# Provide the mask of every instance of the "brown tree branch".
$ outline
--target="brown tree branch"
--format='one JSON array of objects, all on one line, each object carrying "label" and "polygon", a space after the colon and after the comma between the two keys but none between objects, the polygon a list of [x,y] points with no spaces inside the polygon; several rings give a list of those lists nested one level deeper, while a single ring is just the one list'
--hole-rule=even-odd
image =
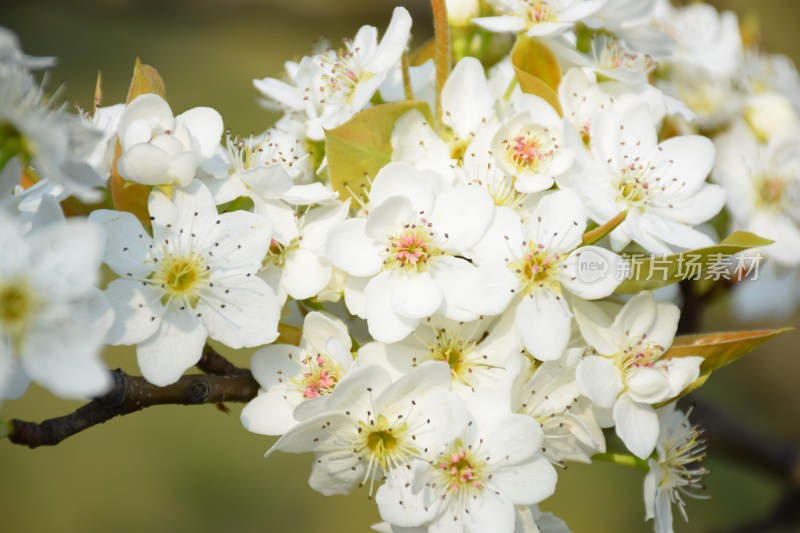
[{"label": "brown tree branch", "polygon": [[[220,359],[240,372],[234,375],[185,375],[174,384],[162,387],[151,384],[142,377],[129,375],[119,369],[113,371],[114,385],[109,392],[93,400],[70,414],[36,423],[11,419],[8,438],[11,442],[32,448],[55,445],[75,434],[116,417],[136,412],[155,405],[182,405],[215,404],[223,402],[247,402],[258,394],[259,385],[248,370],[239,369],[217,354]],[[209,354],[208,368],[220,369],[225,366],[217,359]]]},{"label": "brown tree branch", "polygon": [[250,370],[238,367],[214,350],[208,343],[204,348],[201,358],[196,365],[198,369],[207,374],[225,376],[241,376],[250,375]]}]

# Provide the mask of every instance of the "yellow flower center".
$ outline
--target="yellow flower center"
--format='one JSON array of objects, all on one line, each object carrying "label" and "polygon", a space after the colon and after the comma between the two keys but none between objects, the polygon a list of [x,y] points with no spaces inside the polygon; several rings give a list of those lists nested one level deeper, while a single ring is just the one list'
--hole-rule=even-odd
[{"label": "yellow flower center", "polygon": [[568,256],[557,253],[551,253],[541,244],[529,242],[522,259],[509,263],[508,267],[515,271],[522,284],[524,294],[528,294],[538,287],[545,287],[557,294],[561,293],[558,275],[558,269]]},{"label": "yellow flower center", "polygon": [[199,298],[199,293],[202,288],[209,284],[209,271],[202,257],[196,251],[183,256],[166,256],[161,263],[161,269],[154,273],[151,279],[153,283],[158,285],[166,292],[161,302],[165,304],[173,299],[177,299],[185,304],[194,308]]},{"label": "yellow flower center", "polygon": [[368,461],[386,471],[396,466],[404,464],[412,457],[418,456],[418,452],[407,438],[408,432],[408,427],[404,419],[400,418],[391,423],[381,414],[369,423],[359,422],[359,431],[360,439],[356,446],[357,453],[366,453],[369,457]]},{"label": "yellow flower center", "polygon": [[0,284],[0,328],[10,336],[15,349],[19,350],[24,334],[39,305],[38,298],[25,280],[10,280]]}]

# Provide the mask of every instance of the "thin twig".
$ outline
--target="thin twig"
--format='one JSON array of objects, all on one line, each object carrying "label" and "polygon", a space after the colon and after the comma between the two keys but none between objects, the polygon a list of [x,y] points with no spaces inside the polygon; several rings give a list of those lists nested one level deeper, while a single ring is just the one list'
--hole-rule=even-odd
[{"label": "thin twig", "polygon": [[244,370],[238,375],[185,375],[175,383],[164,387],[153,385],[142,377],[129,375],[118,369],[113,371],[114,385],[109,392],[79,408],[71,414],[47,420],[40,423],[13,420],[9,423],[10,427],[8,438],[11,442],[32,448],[55,445],[75,434],[119,416],[130,414],[155,405],[182,405],[215,404],[222,402],[246,402],[257,396],[259,385],[248,371]]}]

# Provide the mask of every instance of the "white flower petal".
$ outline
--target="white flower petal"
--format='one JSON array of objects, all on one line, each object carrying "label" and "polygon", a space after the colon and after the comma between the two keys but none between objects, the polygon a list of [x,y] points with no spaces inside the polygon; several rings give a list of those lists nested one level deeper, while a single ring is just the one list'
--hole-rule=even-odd
[{"label": "white flower petal", "polygon": [[616,432],[626,446],[633,454],[642,459],[647,459],[654,450],[659,433],[659,424],[657,414],[652,406],[633,401],[628,395],[622,395],[614,405],[613,414],[616,427]]},{"label": "white flower petal", "polygon": [[544,196],[534,210],[526,227],[526,235],[532,241],[545,247],[548,251],[565,253],[573,250],[580,245],[586,226],[586,216],[583,203],[578,195],[567,188]]},{"label": "white flower petal", "polygon": [[410,14],[404,7],[396,7],[393,12],[393,16],[381,41],[365,68],[368,72],[377,73],[383,73],[387,72],[398,62],[408,43],[412,21]]},{"label": "white flower petal", "polygon": [[242,411],[240,417],[243,426],[250,432],[265,435],[282,435],[298,424],[293,415],[294,407],[286,400],[287,390],[276,389],[267,392],[261,393],[247,404]]},{"label": "white flower petal", "polygon": [[594,403],[600,407],[610,408],[614,405],[617,398],[624,388],[620,373],[612,359],[599,356],[586,356],[578,365],[576,372],[576,379],[582,393]]},{"label": "white flower petal", "polygon": [[442,306],[443,300],[442,292],[430,274],[426,272],[402,272],[394,275],[394,287],[392,297],[392,307],[399,316],[412,319],[424,318],[432,315]]},{"label": "white flower petal", "polygon": [[158,185],[172,182],[167,176],[171,157],[167,152],[153,145],[144,143],[134,145],[123,153],[118,160],[117,167],[120,175],[127,180],[148,185]]},{"label": "white flower petal", "polygon": [[137,344],[153,336],[161,325],[161,318],[165,311],[161,303],[162,291],[149,285],[136,281],[124,279],[118,279],[111,282],[106,289],[106,294],[115,315],[114,322],[106,337],[106,342],[113,345],[126,345]]},{"label": "white flower petal", "polygon": [[472,22],[492,32],[517,32],[525,29],[525,22],[521,17],[509,16],[504,15],[502,16],[480,17],[472,20]]},{"label": "white flower petal", "polygon": [[393,302],[393,296],[396,290],[397,282],[392,272],[385,270],[369,281],[364,292],[366,300],[365,308],[369,332],[375,340],[388,343],[400,341],[411,333],[422,320],[418,318],[409,318],[400,316],[394,309]]},{"label": "white flower petal", "polygon": [[159,386],[165,386],[176,382],[183,373],[199,361],[207,336],[206,330],[202,323],[192,310],[174,310],[165,315],[156,334],[137,345],[137,360],[143,376],[150,382]]},{"label": "white flower petal", "polygon": [[516,312],[516,326],[525,347],[533,356],[542,361],[555,360],[560,358],[569,341],[572,315],[564,299],[546,289],[541,289],[536,291],[529,297],[524,297],[518,306]]},{"label": "white flower petal", "polygon": [[492,485],[497,487],[516,505],[528,505],[538,503],[553,495],[556,487],[557,475],[554,466],[542,455],[538,455],[532,460],[510,467],[500,468],[493,473]]},{"label": "white flower petal", "polygon": [[475,133],[481,125],[482,120],[492,115],[495,100],[489,90],[484,68],[478,59],[471,57],[465,57],[458,62],[445,83],[441,94],[442,106],[444,114],[443,120],[460,138],[465,139],[469,138],[470,133]]},{"label": "white flower petal", "polygon": [[492,220],[494,213],[494,202],[485,187],[469,186],[457,186],[437,195],[430,218],[433,228],[439,236],[443,236],[445,240],[442,247],[453,252],[463,252],[478,242],[486,232]]},{"label": "white flower petal", "polygon": [[584,246],[571,253],[564,265],[564,270],[559,270],[559,280],[566,289],[581,298],[590,300],[602,298],[611,295],[614,291],[627,276],[628,268],[626,260],[614,253],[598,246]]},{"label": "white flower petal", "polygon": [[100,209],[95,211],[90,214],[89,220],[103,226],[107,237],[103,261],[119,276],[147,277],[153,268],[145,263],[149,255],[149,246],[152,245],[152,240],[137,218],[132,213]]},{"label": "white flower petal", "polygon": [[61,223],[48,225],[33,231],[29,236],[29,241],[32,251],[28,258],[28,273],[38,289],[47,294],[50,298],[67,299],[82,295],[96,284],[103,255],[105,237],[100,226],[85,220],[71,219]]},{"label": "white flower petal", "polygon": [[176,123],[185,125],[189,131],[193,140],[197,145],[199,153],[206,159],[213,156],[216,148],[220,144],[220,140],[224,129],[222,117],[216,110],[208,107],[196,107],[185,112],[176,117]]},{"label": "white flower petal", "polygon": [[324,289],[330,280],[332,269],[328,260],[306,250],[300,248],[289,252],[286,256],[284,270],[283,285],[289,296],[296,300],[303,300],[315,296]]},{"label": "white flower petal", "polygon": [[270,343],[278,337],[278,323],[280,319],[280,307],[275,294],[265,281],[255,276],[233,278],[215,283],[213,288],[208,288],[202,291],[200,300],[195,309],[200,316],[208,331],[208,336],[232,348],[252,347]]},{"label": "white flower petal", "polygon": [[408,198],[416,212],[430,213],[434,200],[434,188],[429,174],[427,174],[404,162],[391,162],[383,167],[376,175],[369,193],[370,203],[373,208],[394,196],[402,196]]},{"label": "white flower petal", "polygon": [[366,234],[367,219],[347,219],[334,226],[329,233],[326,249],[326,254],[334,265],[352,276],[363,277],[372,276],[378,273],[382,267],[383,261],[380,255],[384,251],[384,246],[370,238]]},{"label": "white flower petal", "polygon": [[658,369],[647,367],[640,367],[631,370],[627,377],[628,393],[635,402],[650,404],[652,405],[670,398],[670,383],[666,375],[662,374]]}]

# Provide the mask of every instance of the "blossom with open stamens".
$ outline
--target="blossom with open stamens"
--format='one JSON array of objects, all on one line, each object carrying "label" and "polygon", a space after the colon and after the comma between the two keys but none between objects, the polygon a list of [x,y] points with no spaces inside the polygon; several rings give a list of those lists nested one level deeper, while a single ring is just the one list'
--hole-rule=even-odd
[{"label": "blossom with open stamens", "polygon": [[[339,320],[319,312],[311,312],[305,317],[302,337],[298,346],[275,344],[264,347],[253,355],[251,366],[254,376],[261,386],[260,394],[243,409],[241,419],[246,429],[255,433],[270,435],[282,435],[297,424],[298,411],[297,407],[315,399],[321,399],[331,394],[352,366],[351,343],[346,326]],[[306,407],[306,418],[315,413]]]},{"label": "blossom with open stamens", "polygon": [[234,348],[267,344],[278,336],[279,305],[272,289],[256,275],[270,243],[271,229],[269,222],[256,214],[240,211],[219,215],[209,190],[198,181],[194,181],[186,189],[174,189],[172,199],[156,189],[151,193],[148,206],[153,227],[152,238],[131,213],[103,210],[94,211],[90,218],[104,225],[108,235],[105,262],[120,278],[110,283],[106,291],[117,317],[106,339],[111,344],[136,344],[139,367],[147,380],[161,386],[175,382],[182,373],[198,361],[208,336]]},{"label": "blossom with open stamens", "polygon": [[479,266],[480,283],[473,287],[474,301],[479,301],[485,306],[493,305],[502,311],[508,305],[513,306],[516,319],[516,328],[526,349],[539,360],[553,360],[561,357],[569,341],[572,315],[567,295],[585,299],[598,299],[610,295],[624,277],[627,267],[623,259],[606,249],[595,246],[582,246],[582,237],[587,225],[583,204],[574,192],[566,190],[548,194],[541,199],[525,224],[508,208],[498,207],[492,224],[483,239],[473,247],[472,254]]},{"label": "blossom with open stamens", "polygon": [[471,420],[462,434],[440,447],[431,461],[415,461],[411,468],[391,477],[379,490],[376,498],[382,518],[395,525],[409,527],[427,525],[430,531],[495,531],[509,533],[514,532],[515,516],[514,506],[535,504],[551,495],[555,489],[556,469],[538,452],[543,437],[537,422],[526,416],[511,413],[503,395],[484,391],[467,399]]},{"label": "blossom with open stamens", "polygon": [[375,178],[370,191],[367,217],[348,219],[338,223],[328,234],[327,255],[335,267],[362,281],[363,309],[349,309],[355,314],[366,318],[371,335],[380,342],[397,342],[406,337],[426,318],[438,313],[453,320],[475,320],[483,311],[466,310],[465,300],[470,298],[469,281],[474,275],[474,266],[463,257],[464,252],[482,237],[493,216],[493,203],[485,189],[463,185],[446,189],[440,176],[429,171],[421,171],[406,163],[394,162],[383,167]]},{"label": "blossom with open stamens", "polygon": [[644,495],[647,520],[654,518],[655,533],[669,533],[673,531],[672,504],[676,504],[684,520],[688,521],[684,497],[703,499],[710,497],[697,492],[705,488],[702,482],[703,477],[710,472],[701,464],[706,455],[706,442],[702,437],[703,431],[688,420],[690,412],[684,413],[675,408],[675,402],[658,409],[660,432],[654,457],[647,462],[650,468],[644,483]]},{"label": "blossom with open stamens", "polygon": [[613,316],[596,304],[585,302],[575,308],[577,321],[583,336],[598,354],[586,356],[579,364],[576,371],[577,382],[581,392],[600,408],[612,408],[617,434],[632,453],[643,459],[649,457],[655,447],[659,432],[659,422],[654,405],[676,397],[700,376],[701,356],[692,356],[669,358],[663,357],[671,345],[677,328],[680,311],[674,304],[656,302],[651,292],[642,292],[630,300]]},{"label": "blossom with open stamens", "polygon": [[[591,120],[590,135],[592,142],[590,147],[591,157],[585,152],[577,158],[577,172],[558,184],[579,193],[586,204],[588,215],[598,223],[606,223],[622,211],[627,211],[627,217],[610,235],[613,249],[618,251],[634,241],[652,253],[669,253],[677,249],[697,248],[713,245],[712,239],[692,227],[708,220],[724,206],[725,194],[721,187],[704,182],[714,164],[714,146],[708,138],[694,135],[678,136],[659,143],[654,118],[646,105],[642,104],[624,112],[604,111],[595,114]],[[574,148],[584,150],[582,140],[570,140]]]},{"label": "blossom with open stamens", "polygon": [[385,478],[390,479],[400,474],[416,459],[432,460],[438,444],[455,438],[466,425],[466,410],[459,398],[449,391],[450,383],[449,368],[444,363],[428,362],[394,383],[385,370],[376,365],[367,365],[352,369],[323,402],[323,412],[302,421],[277,441],[267,454],[279,451],[298,453],[313,451],[316,457],[309,484],[324,495],[345,494],[357,486],[369,485],[369,493],[373,492],[375,482]]}]

